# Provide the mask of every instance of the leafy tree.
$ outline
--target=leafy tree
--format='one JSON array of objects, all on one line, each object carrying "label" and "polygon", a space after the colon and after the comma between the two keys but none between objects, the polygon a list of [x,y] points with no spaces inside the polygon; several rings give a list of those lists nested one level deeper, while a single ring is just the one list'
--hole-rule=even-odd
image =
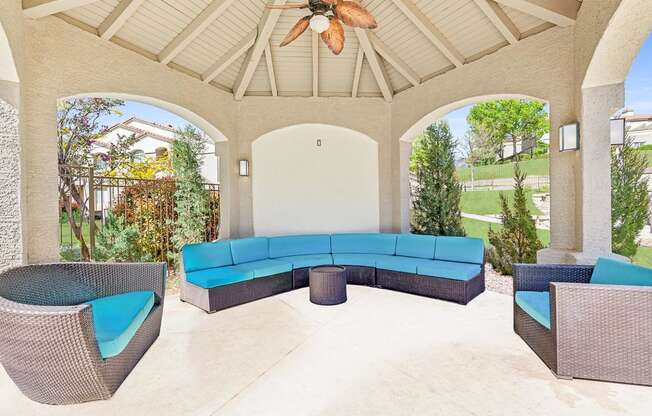
[{"label": "leafy tree", "polygon": [[465,235],[461,219],[460,204],[462,189],[456,174],[454,153],[455,143],[447,121],[440,121],[430,126],[417,140],[412,158],[415,168],[417,184],[414,190],[413,213],[411,226],[414,233],[421,234],[457,236]]},{"label": "leafy tree", "polygon": [[96,260],[102,261],[121,262],[152,261],[151,257],[143,252],[139,244],[139,235],[137,225],[127,225],[124,216],[117,216],[110,213],[106,218],[103,226],[96,238]]},{"label": "leafy tree", "polygon": [[633,138],[627,134],[623,147],[613,147],[611,153],[612,215],[612,248],[615,253],[630,257],[635,256],[637,249],[637,237],[649,219],[649,203],[647,179],[642,178],[647,165],[647,159],[645,155],[633,146]]},{"label": "leafy tree", "polygon": [[[82,259],[90,260],[90,250],[82,232],[83,221],[89,221],[95,214],[88,211],[88,197],[85,193],[86,184],[77,180],[77,173],[75,167],[93,166],[94,161],[91,152],[92,145],[100,136],[105,127],[100,124],[100,120],[104,116],[118,113],[118,108],[124,105],[124,101],[120,100],[99,98],[75,98],[67,100],[63,100],[58,103],[57,114],[58,159],[60,179],[59,186],[59,191],[62,207],[65,211],[72,231],[80,245]],[[79,215],[74,215],[74,210],[79,210]]]},{"label": "leafy tree", "polygon": [[512,275],[512,263],[536,263],[537,252],[544,247],[537,235],[535,221],[527,206],[527,195],[524,185],[527,174],[521,171],[520,167],[517,162],[514,167],[514,174],[515,188],[513,207],[509,207],[509,199],[504,193],[500,193],[502,229],[498,231],[490,229],[488,235],[489,241],[493,248],[489,253],[489,261],[497,271],[503,274]]},{"label": "leafy tree", "polygon": [[490,138],[485,145],[487,150],[498,150],[498,156],[503,157],[503,144],[505,140],[511,139],[514,157],[518,160],[517,149],[517,142],[525,140],[536,140],[549,131],[549,122],[544,103],[534,101],[511,99],[484,102],[476,105],[470,110],[467,120],[473,130],[487,132]]},{"label": "leafy tree", "polygon": [[175,210],[177,214],[177,218],[172,238],[175,248],[179,251],[186,244],[204,241],[209,211],[209,200],[208,193],[204,188],[200,170],[202,162],[200,157],[206,148],[202,136],[194,127],[187,125],[184,129],[177,131],[172,150],[172,163],[177,179],[177,189],[175,193]]}]

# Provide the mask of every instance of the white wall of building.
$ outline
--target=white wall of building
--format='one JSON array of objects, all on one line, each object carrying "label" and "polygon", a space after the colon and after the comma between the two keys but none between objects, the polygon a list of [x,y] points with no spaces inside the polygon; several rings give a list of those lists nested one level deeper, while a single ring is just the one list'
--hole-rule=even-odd
[{"label": "white wall of building", "polygon": [[318,124],[304,124],[274,131],[263,136],[252,144],[252,175],[254,231],[256,235],[275,235],[307,233],[354,232],[378,232],[380,226],[378,144],[366,135],[345,128]]}]

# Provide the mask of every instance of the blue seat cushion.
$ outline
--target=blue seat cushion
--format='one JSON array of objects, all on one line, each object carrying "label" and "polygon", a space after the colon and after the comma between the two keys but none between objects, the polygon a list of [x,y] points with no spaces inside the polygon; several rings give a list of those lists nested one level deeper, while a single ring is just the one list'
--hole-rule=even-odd
[{"label": "blue seat cushion", "polygon": [[368,254],[355,254],[345,253],[343,254],[333,254],[333,264],[347,266],[359,266],[375,268],[376,266],[376,262],[379,257],[383,257],[382,255]]},{"label": "blue seat cushion", "polygon": [[231,240],[231,248],[234,264],[248,263],[260,260],[266,260],[269,256],[269,243],[268,238],[262,237],[252,237],[254,238],[249,238],[237,240]]},{"label": "blue seat cushion", "polygon": [[386,270],[407,273],[417,274],[417,269],[420,264],[427,260],[416,258],[400,256],[378,256],[376,260],[376,268]]},{"label": "blue seat cushion", "polygon": [[235,269],[245,273],[253,273],[253,278],[258,278],[265,277],[288,272],[292,271],[292,263],[275,259],[269,259],[263,260],[239,264],[232,266]]},{"label": "blue seat cushion", "polygon": [[225,267],[210,269],[187,273],[185,278],[188,282],[205,289],[209,289],[213,288],[242,282],[248,280],[252,280],[254,277],[254,273],[240,270],[235,268],[235,266],[229,266]]},{"label": "blue seat cushion", "polygon": [[438,260],[468,263],[482,264],[484,257],[484,243],[482,239],[463,237],[437,237],[434,259]]},{"label": "blue seat cushion", "polygon": [[517,291],[515,295],[515,301],[517,305],[531,317],[547,329],[551,329],[550,292]]},{"label": "blue seat cushion", "polygon": [[401,256],[428,259],[434,259],[435,251],[436,237],[427,235],[402,234],[397,236],[396,253],[397,256]]},{"label": "blue seat cushion", "polygon": [[330,235],[299,235],[297,236],[289,236],[269,238],[269,254],[270,258],[275,258],[295,256],[322,254],[331,254],[331,242]]},{"label": "blue seat cushion", "polygon": [[623,285],[642,286],[652,286],[652,269],[613,259],[604,257],[600,257],[598,260],[591,277],[590,283],[595,284]]},{"label": "blue seat cushion", "polygon": [[337,234],[331,236],[332,254],[371,254],[394,255],[396,251],[396,234]]},{"label": "blue seat cushion", "polygon": [[417,274],[425,276],[436,277],[464,281],[468,281],[481,273],[481,266],[476,264],[451,262],[447,261],[431,260],[422,260],[417,269]]},{"label": "blue seat cushion", "polygon": [[329,254],[315,254],[313,255],[303,255],[283,257],[276,259],[283,261],[288,262],[292,264],[293,269],[298,269],[318,266],[323,265],[329,265],[333,264],[333,257]]},{"label": "blue seat cushion", "polygon": [[219,242],[185,245],[182,250],[183,264],[185,272],[190,272],[232,265],[233,261],[231,251],[231,246],[229,241],[217,241]]},{"label": "blue seat cushion", "polygon": [[96,338],[101,356],[105,359],[117,356],[125,349],[145,320],[155,304],[155,294],[151,291],[139,291],[99,298],[88,302],[92,307],[93,322]]}]

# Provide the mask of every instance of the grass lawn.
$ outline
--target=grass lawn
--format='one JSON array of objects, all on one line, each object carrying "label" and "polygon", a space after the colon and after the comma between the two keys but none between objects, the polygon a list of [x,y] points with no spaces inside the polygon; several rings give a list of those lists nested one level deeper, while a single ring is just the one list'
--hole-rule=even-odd
[{"label": "grass lawn", "polygon": [[[71,230],[70,224],[66,221],[60,223],[61,235],[60,245],[63,247],[65,246],[78,245],[78,242]],[[82,233],[86,242],[89,243],[90,239],[90,225],[85,222],[82,226]],[[101,221],[97,220],[96,223],[99,231],[101,225]]]},{"label": "grass lawn", "polygon": [[[480,215],[499,214],[501,211],[500,200],[499,196],[501,192],[505,193],[509,199],[510,207],[513,207],[514,191],[510,190],[511,191],[481,191],[465,192],[462,194],[461,205],[462,212]],[[527,205],[532,215],[539,215],[542,213],[536,207],[532,199],[533,191],[529,190],[527,192]]]},{"label": "grass lawn", "polygon": [[[489,165],[483,166],[478,166],[474,168],[474,179],[479,180],[503,178],[511,178],[514,174],[514,163],[506,163],[504,164]],[[520,162],[521,169],[530,176],[549,176],[549,159],[534,159]],[[460,180],[464,182],[471,180],[471,168],[462,168],[457,170],[458,175]]]},{"label": "grass lawn", "polygon": [[636,254],[632,260],[633,263],[647,267],[652,267],[652,248],[640,246],[638,249]]},{"label": "grass lawn", "polygon": [[[501,224],[495,224],[466,218],[462,218],[463,223],[467,236],[472,237],[481,238],[485,241],[485,245],[489,245],[488,236],[489,227],[494,230],[498,230],[502,228]],[[550,242],[550,234],[549,230],[537,230],[539,238],[544,246],[545,247],[549,246]],[[650,258],[652,261],[652,251],[651,249]]]}]

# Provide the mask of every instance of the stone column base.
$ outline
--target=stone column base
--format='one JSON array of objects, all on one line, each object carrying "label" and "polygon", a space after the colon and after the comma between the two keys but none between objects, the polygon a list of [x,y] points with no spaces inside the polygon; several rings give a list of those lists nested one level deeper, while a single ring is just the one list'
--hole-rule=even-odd
[{"label": "stone column base", "polygon": [[623,261],[630,261],[628,258],[614,253],[605,253],[585,252],[550,248],[546,248],[537,252],[537,263],[542,264],[573,264],[592,265],[596,263],[598,257],[608,257]]}]

